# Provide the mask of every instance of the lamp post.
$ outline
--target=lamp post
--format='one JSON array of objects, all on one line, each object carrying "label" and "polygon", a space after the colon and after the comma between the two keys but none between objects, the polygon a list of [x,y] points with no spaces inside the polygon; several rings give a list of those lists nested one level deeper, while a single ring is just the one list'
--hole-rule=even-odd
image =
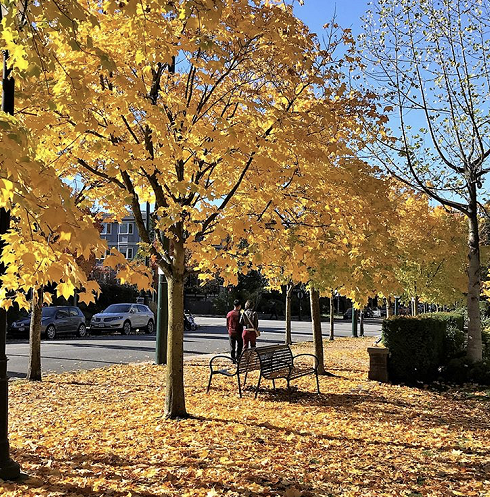
[{"label": "lamp post", "polygon": [[399,296],[395,296],[394,312],[395,316],[398,316],[399,314],[399,301],[400,297]]},{"label": "lamp post", "polygon": [[[8,384],[6,346],[7,314],[4,309],[0,309],[0,479],[7,480],[18,478],[20,475],[20,465],[10,458],[10,453],[8,437]],[[2,99],[1,111],[13,115],[14,111],[14,93],[15,85],[14,80],[11,74],[11,70],[8,66],[8,51],[3,51],[3,58]],[[10,223],[10,214],[8,210],[2,208],[0,211],[0,236],[4,234],[8,231]],[[7,11],[2,6],[0,12],[0,22]],[[5,267],[0,264],[0,279],[5,273]],[[2,255],[4,243],[0,241],[0,256]]]},{"label": "lamp post", "polygon": [[302,300],[304,297],[304,293],[302,289],[301,287],[297,294],[298,299],[299,303],[299,314],[298,319],[299,317],[299,321],[302,321]]}]

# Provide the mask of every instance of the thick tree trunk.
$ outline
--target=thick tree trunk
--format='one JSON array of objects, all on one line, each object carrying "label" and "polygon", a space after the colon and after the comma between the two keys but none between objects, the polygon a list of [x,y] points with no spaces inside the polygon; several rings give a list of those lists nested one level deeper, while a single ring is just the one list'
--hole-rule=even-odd
[{"label": "thick tree trunk", "polygon": [[183,418],[188,416],[185,405],[184,382],[183,359],[184,315],[184,274],[185,270],[184,251],[184,246],[181,241],[173,242],[173,263],[172,267],[173,271],[171,276],[167,278],[168,284],[168,298],[169,296],[168,308],[169,314],[168,319],[169,331],[168,336],[167,359],[166,391],[165,408],[165,417],[174,419],[177,418]]},{"label": "thick tree trunk", "polygon": [[310,287],[310,301],[312,325],[314,348],[314,353],[318,360],[318,374],[325,374],[326,372],[324,366],[323,343],[321,326],[320,303],[320,296],[318,291],[312,287]]},{"label": "thick tree trunk", "polygon": [[329,308],[330,316],[330,340],[334,340],[334,296],[333,291],[330,296],[330,310]]},{"label": "thick tree trunk", "polygon": [[291,305],[293,285],[289,283],[286,288],[286,294],[285,317],[285,343],[289,345],[293,344],[292,343],[291,332]]},{"label": "thick tree trunk", "polygon": [[42,381],[41,362],[41,328],[43,299],[43,290],[41,287],[38,291],[33,290],[33,293],[31,305],[31,317],[29,333],[29,361],[27,373],[27,379],[31,381]]},{"label": "thick tree trunk", "polygon": [[468,293],[467,297],[468,317],[468,335],[467,358],[473,361],[482,361],[482,342],[480,312],[479,305],[481,278],[480,269],[479,231],[476,204],[476,203],[470,211],[470,215],[468,218],[469,228],[468,245],[469,249],[468,254]]},{"label": "thick tree trunk", "polygon": [[361,310],[360,313],[360,320],[359,335],[360,337],[364,337],[364,311]]}]

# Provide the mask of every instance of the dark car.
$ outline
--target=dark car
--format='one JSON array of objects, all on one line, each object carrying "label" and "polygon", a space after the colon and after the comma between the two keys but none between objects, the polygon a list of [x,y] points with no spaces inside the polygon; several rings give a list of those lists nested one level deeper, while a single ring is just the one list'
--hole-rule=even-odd
[{"label": "dark car", "polygon": [[[370,318],[374,317],[374,313],[372,309],[368,307],[364,309],[364,317],[366,318]],[[343,317],[344,320],[351,320],[352,318],[352,308],[348,308],[344,314]]]},{"label": "dark car", "polygon": [[[87,335],[87,331],[86,327],[85,318],[82,312],[79,308],[72,306],[51,306],[42,308],[41,335],[49,339],[54,339],[57,335],[66,334],[71,334],[76,333],[79,337],[83,337]],[[31,317],[29,315],[14,322],[13,322],[9,329],[9,336],[28,336]]]}]

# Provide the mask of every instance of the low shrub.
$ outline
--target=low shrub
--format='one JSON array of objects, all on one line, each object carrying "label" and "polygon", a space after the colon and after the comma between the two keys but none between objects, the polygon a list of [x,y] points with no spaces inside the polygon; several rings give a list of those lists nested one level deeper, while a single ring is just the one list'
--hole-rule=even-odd
[{"label": "low shrub", "polygon": [[490,323],[482,323],[482,338],[483,352],[483,356],[484,360],[486,360],[490,362]]},{"label": "low shrub", "polygon": [[464,357],[451,359],[445,367],[441,368],[441,375],[443,380],[459,384],[470,382],[485,385],[490,385],[490,361],[472,362],[468,359]]},{"label": "low shrub", "polygon": [[412,383],[430,381],[436,378],[444,355],[444,346],[447,322],[441,319],[435,319],[430,316],[404,317],[394,316],[383,321],[382,330],[382,340],[384,345],[390,349],[389,372],[390,378],[396,382]]}]

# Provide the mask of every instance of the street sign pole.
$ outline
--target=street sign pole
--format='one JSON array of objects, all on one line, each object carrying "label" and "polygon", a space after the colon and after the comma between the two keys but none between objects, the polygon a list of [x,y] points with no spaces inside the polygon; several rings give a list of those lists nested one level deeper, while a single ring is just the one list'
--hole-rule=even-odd
[{"label": "street sign pole", "polygon": [[168,285],[165,276],[160,268],[158,270],[158,290],[157,313],[156,336],[155,363],[158,364],[167,364],[167,348],[168,326]]},{"label": "street sign pole", "polygon": [[357,311],[353,305],[352,306],[352,311],[351,315],[352,319],[352,337],[358,337],[357,326]]}]

